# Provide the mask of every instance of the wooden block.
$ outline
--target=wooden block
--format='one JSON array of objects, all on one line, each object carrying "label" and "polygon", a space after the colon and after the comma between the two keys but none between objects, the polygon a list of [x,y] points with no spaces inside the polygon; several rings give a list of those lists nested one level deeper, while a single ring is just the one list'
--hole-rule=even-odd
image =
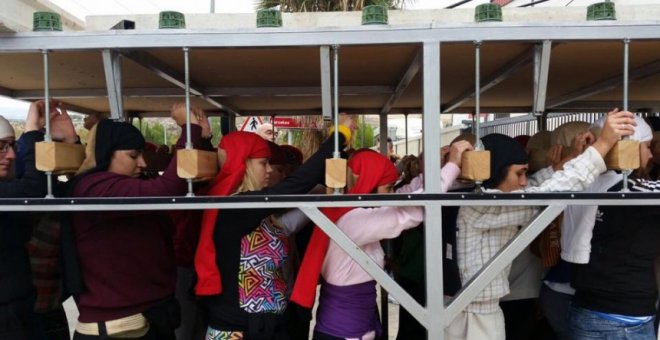
[{"label": "wooden block", "polygon": [[607,168],[611,170],[633,170],[640,167],[640,142],[633,140],[619,140],[604,158]]},{"label": "wooden block", "polygon": [[328,188],[342,188],[346,186],[346,177],[347,163],[346,159],[340,158],[336,159],[326,159],[326,166],[325,183]]},{"label": "wooden block", "polygon": [[476,181],[482,181],[490,178],[490,158],[491,156],[490,151],[468,151],[463,153],[461,163],[462,163],[461,170],[461,178]]},{"label": "wooden block", "polygon": [[177,174],[180,178],[189,179],[207,179],[214,178],[218,171],[218,166],[217,153],[214,151],[207,151],[192,149],[179,149],[177,152]]},{"label": "wooden block", "polygon": [[77,171],[85,158],[85,147],[80,144],[75,144],[55,142],[39,142],[35,144],[36,167],[38,170],[47,172],[70,173]]}]

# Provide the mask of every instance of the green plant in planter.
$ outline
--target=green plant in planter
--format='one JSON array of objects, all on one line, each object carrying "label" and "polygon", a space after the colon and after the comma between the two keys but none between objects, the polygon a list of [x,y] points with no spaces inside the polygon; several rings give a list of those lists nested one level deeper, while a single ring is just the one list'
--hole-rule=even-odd
[{"label": "green plant in planter", "polygon": [[186,27],[185,22],[185,17],[183,13],[172,11],[162,11],[159,15],[159,29],[177,29]]},{"label": "green plant in planter", "polygon": [[257,11],[257,27],[282,27],[282,16],[280,11],[276,9],[262,9]]},{"label": "green plant in planter", "polygon": [[388,12],[389,2],[385,0],[377,0],[373,1],[365,2],[365,5],[362,10],[362,25],[383,24],[388,24]]},{"label": "green plant in planter", "polygon": [[614,3],[607,0],[604,2],[596,3],[588,6],[587,11],[587,20],[591,21],[596,20],[616,20],[616,16],[615,7]]},{"label": "green plant in planter", "polygon": [[33,31],[62,31],[61,21],[61,17],[58,13],[48,12],[33,12]]},{"label": "green plant in planter", "polygon": [[499,21],[497,22],[502,21],[502,13],[501,6],[496,4],[490,3],[487,3],[479,5],[475,8],[475,22]]}]

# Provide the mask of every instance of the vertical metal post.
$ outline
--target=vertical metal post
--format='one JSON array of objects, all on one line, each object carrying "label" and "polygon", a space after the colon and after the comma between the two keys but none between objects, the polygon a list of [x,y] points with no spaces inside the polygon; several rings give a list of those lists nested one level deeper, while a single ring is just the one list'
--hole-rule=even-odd
[{"label": "vertical metal post", "polygon": [[[335,148],[333,154],[333,159],[339,159],[341,155],[340,156],[339,135],[339,110],[338,95],[339,82],[338,78],[339,74],[338,71],[339,45],[332,45],[333,57],[333,62],[334,66],[333,73],[333,97],[334,101],[333,110],[335,131],[334,132],[334,138]],[[334,188],[334,194],[341,194],[340,188]]]},{"label": "vertical metal post", "polygon": [[[480,94],[481,90],[480,77],[480,53],[481,41],[476,41],[475,44],[475,115],[474,132],[476,139],[474,149],[477,151],[481,151],[485,149],[481,140],[480,121]],[[482,181],[476,179],[475,183],[477,190],[481,190]]]},{"label": "vertical metal post", "polygon": [[[185,149],[189,150],[193,149],[193,145],[191,141],[191,117],[190,96],[189,61],[189,48],[185,47],[183,48],[184,56],[184,61],[185,83],[185,94],[186,116],[186,138]],[[187,179],[188,189],[187,197],[192,197],[194,196],[192,179]]]},{"label": "vertical metal post", "polygon": [[481,135],[480,130],[480,94],[481,90],[480,83],[480,53],[481,41],[476,41],[475,44],[475,114],[475,122],[474,126],[475,130],[474,133],[476,137],[476,141],[475,150],[483,150],[483,145],[480,139]]},{"label": "vertical metal post", "polygon": [[123,106],[121,70],[121,55],[115,51],[108,49],[104,49],[102,52],[105,76],[106,80],[106,86],[108,93],[108,98],[111,114],[111,118],[114,120],[122,120],[126,121],[126,117],[124,117]]},{"label": "vertical metal post", "polygon": [[321,46],[319,50],[320,54],[321,89],[322,109],[322,113],[323,119],[329,121],[332,117],[332,86],[331,75],[330,46]]},{"label": "vertical metal post", "polygon": [[[623,111],[628,111],[628,107],[629,73],[629,47],[630,39],[626,38],[623,40],[624,46],[624,50],[623,73]],[[622,171],[623,183],[622,192],[629,192],[628,183],[628,176],[633,171],[627,169]],[[628,139],[627,135],[624,139]]]},{"label": "vertical metal post", "polygon": [[546,40],[541,43],[536,44],[534,48],[534,92],[533,113],[538,116],[543,114],[546,110],[547,83],[548,83],[550,59],[552,47],[552,41]]},{"label": "vertical metal post", "polygon": [[405,135],[405,153],[406,157],[409,153],[408,146],[409,141],[408,132],[408,113],[406,113],[405,115],[404,113],[404,117]]},{"label": "vertical metal post", "polygon": [[365,146],[365,137],[366,127],[365,123],[366,119],[365,120],[365,115],[362,115],[360,116],[362,121],[361,126],[361,148],[364,148]]},{"label": "vertical metal post", "polygon": [[227,117],[227,118],[229,124],[228,131],[231,132],[236,131],[236,116],[231,114],[230,113]]},{"label": "vertical metal post", "polygon": [[215,13],[215,0],[210,0],[210,13]]},{"label": "vertical metal post", "polygon": [[[440,162],[439,148],[441,131],[439,122],[440,112],[440,43],[436,41],[426,41],[423,46],[423,131],[424,167],[429,175],[424,177],[424,189],[426,193],[441,193],[441,183],[440,176],[430,175],[439,170]],[[427,306],[426,321],[429,339],[444,340],[444,311],[443,291],[442,246],[442,233],[441,229],[442,221],[441,206],[436,202],[428,202],[424,204],[425,210],[425,240],[426,286]]]},{"label": "vertical metal post", "polygon": [[[44,75],[44,91],[45,109],[45,133],[44,140],[47,142],[52,142],[52,138],[50,120],[50,106],[49,83],[49,73],[48,54],[48,50],[42,50],[43,59]],[[46,198],[53,198],[53,186],[52,171],[47,171],[49,172],[45,172],[47,181],[47,193]]]},{"label": "vertical metal post", "polygon": [[271,141],[274,143],[276,143],[275,129],[274,118],[275,120],[275,115],[271,115],[270,117],[271,129],[272,133],[272,137]]},{"label": "vertical metal post", "polygon": [[387,143],[389,136],[388,125],[388,121],[387,114],[381,113],[379,116],[379,128],[380,132],[379,141],[379,152],[384,155],[388,155],[388,147]]}]

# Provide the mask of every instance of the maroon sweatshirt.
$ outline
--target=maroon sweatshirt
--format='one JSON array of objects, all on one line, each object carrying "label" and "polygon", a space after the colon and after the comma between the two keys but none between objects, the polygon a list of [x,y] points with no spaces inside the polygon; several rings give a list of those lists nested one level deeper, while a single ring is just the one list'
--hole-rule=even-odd
[{"label": "maroon sweatshirt", "polygon": [[[78,308],[80,312],[79,322],[95,322],[113,320],[145,311],[151,304],[174,294],[176,279],[176,267],[173,244],[174,225],[167,211],[142,211],[92,212],[77,212],[73,214],[73,226],[85,290],[79,297]],[[73,193],[73,197],[133,197],[176,196],[185,194],[187,186],[185,180],[178,178],[176,171],[176,156],[174,156],[165,172],[158,178],[147,180],[130,177],[109,172],[94,173],[84,177],[77,184]],[[199,141],[202,128],[193,124],[191,131],[191,141]],[[185,142],[185,132],[177,141],[177,148],[182,148]]]}]

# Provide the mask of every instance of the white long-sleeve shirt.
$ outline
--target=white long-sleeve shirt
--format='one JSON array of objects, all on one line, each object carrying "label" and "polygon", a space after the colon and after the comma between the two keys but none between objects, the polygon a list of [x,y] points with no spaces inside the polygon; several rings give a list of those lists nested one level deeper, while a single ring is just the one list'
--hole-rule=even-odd
[{"label": "white long-sleeve shirt", "polygon": [[[591,249],[591,240],[595,223],[598,206],[569,206],[565,208],[561,234],[561,258],[571,263],[584,264],[588,263]],[[592,184],[588,186],[585,192],[594,193],[605,192],[617,183],[622,180],[622,175],[618,174],[614,171],[607,171],[598,177]]]}]

